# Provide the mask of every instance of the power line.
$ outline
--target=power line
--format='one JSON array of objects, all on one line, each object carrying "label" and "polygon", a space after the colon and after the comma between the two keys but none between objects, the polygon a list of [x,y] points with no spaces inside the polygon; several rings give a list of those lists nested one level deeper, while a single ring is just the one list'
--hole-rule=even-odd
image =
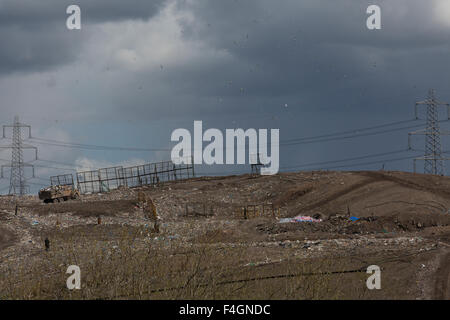
[{"label": "power line", "polygon": [[[366,133],[350,135],[338,137],[333,137],[315,140],[308,141],[288,142],[289,143],[280,142],[280,146],[296,145],[303,144],[307,144],[324,142],[340,140],[347,139],[351,139],[359,137],[363,137],[382,134],[409,129],[416,128],[420,127],[422,125],[413,125],[415,126],[410,126],[385,130]],[[447,122],[450,120],[443,120],[439,122]]]},{"label": "power line", "polygon": [[[364,133],[358,132],[384,128],[410,122],[417,120],[405,120],[363,128],[313,136],[285,140],[281,140],[280,145],[292,145],[312,143],[317,143],[329,141],[354,138],[392,132],[407,129],[419,127],[421,125],[416,125]],[[37,143],[51,145],[61,147],[86,149],[91,150],[107,150],[130,151],[170,151],[170,149],[154,148],[143,148],[115,146],[108,146],[92,144],[76,143],[69,142],[50,139],[36,138],[29,138]],[[304,167],[317,166],[327,164],[333,164],[351,161],[374,158],[403,152],[407,150],[397,150],[388,152],[366,155],[343,159],[295,165],[293,166],[281,167],[281,169],[300,168]],[[51,166],[34,165],[38,167],[60,170],[67,170],[76,171],[77,165],[52,160],[40,159],[36,159],[40,161],[57,164],[71,168],[63,168]],[[330,166],[320,169],[336,168],[365,165],[386,162],[398,161],[411,158],[409,157],[401,157],[403,158],[385,159],[368,162],[336,166]],[[237,172],[211,172],[206,174],[237,174]],[[440,122],[449,121],[449,120],[438,121]]]},{"label": "power line", "polygon": [[37,167],[50,169],[61,170],[71,171],[75,171],[78,169],[74,168],[65,168],[49,166],[39,165],[36,164],[33,166]]},{"label": "power line", "polygon": [[312,169],[308,169],[311,170],[320,170],[335,169],[352,167],[356,167],[365,165],[369,165],[381,163],[386,163],[399,161],[404,160],[412,159],[417,156],[407,156],[405,157],[394,158],[388,159],[383,159],[375,161],[359,163],[347,165],[334,166],[324,167],[320,167]]},{"label": "power line", "polygon": [[321,162],[308,163],[299,165],[285,167],[281,167],[284,169],[288,169],[306,167],[320,165],[325,164],[329,164],[343,162],[358,160],[383,156],[390,155],[398,153],[400,153],[408,151],[407,149],[402,149],[404,150],[399,150],[381,153],[355,157],[351,158],[342,159],[338,160],[334,160]]},{"label": "power line", "polygon": [[47,178],[48,179],[44,178],[43,178],[35,176],[34,179],[35,179],[48,182],[50,180]]},{"label": "power line", "polygon": [[[373,132],[356,134],[356,132],[366,131],[415,121],[417,120],[405,120],[363,128],[332,133],[306,137],[295,138],[283,140],[280,141],[280,146],[315,143],[360,137],[374,135],[375,135],[420,127],[422,125],[416,125]],[[110,146],[78,143],[33,137],[32,140],[39,144],[62,147],[92,150],[100,150],[135,151],[146,151],[150,152],[159,151],[171,151],[171,149],[163,148],[146,148],[134,147]]]},{"label": "power line", "polygon": [[39,159],[36,160],[39,161],[51,163],[54,163],[55,164],[68,166],[73,168],[77,168],[78,166],[78,165],[71,163],[70,164],[68,163],[58,161],[43,159],[39,158]]},{"label": "power line", "polygon": [[107,150],[128,151],[154,152],[157,151],[171,151],[171,149],[159,148],[142,148],[132,147],[112,146],[96,145],[76,143],[71,143],[67,142],[48,139],[37,138],[30,138],[35,141],[35,143],[47,145],[58,146],[60,147],[75,148],[93,150],[103,150],[103,151]]},{"label": "power line", "polygon": [[412,119],[410,120],[406,120],[388,123],[385,124],[362,128],[344,131],[326,134],[314,136],[297,138],[282,140],[283,143],[296,142],[296,141],[313,140],[329,137],[333,137],[346,134],[354,133],[362,131],[366,131],[391,126],[417,121],[417,119]]},{"label": "power line", "polygon": [[[377,161],[364,162],[349,164],[333,166],[311,168],[307,170],[311,170],[309,171],[319,170],[336,169],[343,168],[356,167],[365,165],[369,165],[383,163],[387,163],[399,161],[404,160],[413,159],[416,155],[414,156],[409,156],[394,158],[375,160]],[[351,159],[361,159],[373,157],[376,157],[383,154],[379,153],[381,154],[370,155],[352,158],[326,162],[320,162],[313,164],[308,164],[307,166],[324,164],[325,163],[336,163],[345,161]],[[204,175],[219,174],[217,175],[226,174],[239,174],[244,172],[210,172],[208,173],[198,174],[200,175]],[[283,167],[280,168],[280,172],[289,172],[287,171],[281,171],[286,169],[303,167],[307,165],[302,164],[302,165]],[[384,154],[390,154],[399,153],[396,151],[392,152],[388,152]],[[401,151],[405,152],[406,150]]]}]

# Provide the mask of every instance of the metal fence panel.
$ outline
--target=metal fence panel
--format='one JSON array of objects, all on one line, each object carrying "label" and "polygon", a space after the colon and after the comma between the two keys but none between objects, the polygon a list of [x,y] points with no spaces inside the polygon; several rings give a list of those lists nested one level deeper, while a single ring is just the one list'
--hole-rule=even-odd
[{"label": "metal fence panel", "polygon": [[74,179],[72,174],[66,174],[62,175],[52,176],[50,177],[51,185],[54,186],[64,186],[68,185],[74,187]]},{"label": "metal fence panel", "polygon": [[122,168],[121,166],[116,167],[104,168],[98,170],[81,172],[77,172],[77,181],[79,190],[81,194],[107,192],[111,190],[119,188],[120,186],[135,187],[150,185],[156,185],[164,182],[188,179],[194,176],[194,166],[191,158],[186,160],[186,164],[175,165],[172,161],[167,161]]}]

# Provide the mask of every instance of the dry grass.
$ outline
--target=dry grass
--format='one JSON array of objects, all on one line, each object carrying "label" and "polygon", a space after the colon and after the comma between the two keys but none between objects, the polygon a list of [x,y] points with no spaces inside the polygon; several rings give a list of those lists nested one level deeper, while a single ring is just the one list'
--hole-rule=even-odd
[{"label": "dry grass", "polygon": [[[48,252],[42,251],[28,261],[16,268],[5,268],[0,274],[1,299],[8,299],[336,299],[345,297],[340,289],[344,275],[328,273],[332,270],[343,270],[338,259],[330,259],[302,260],[293,258],[287,254],[277,261],[249,264],[256,255],[252,258],[247,247],[223,248],[205,243],[188,245],[172,240],[153,240],[159,236],[145,227],[109,226],[98,225],[87,228],[70,228],[63,230],[55,229],[42,236],[42,241],[47,235],[51,240],[51,248]],[[78,265],[81,270],[82,290],[68,290],[65,283],[69,275],[65,273],[69,265]]]}]

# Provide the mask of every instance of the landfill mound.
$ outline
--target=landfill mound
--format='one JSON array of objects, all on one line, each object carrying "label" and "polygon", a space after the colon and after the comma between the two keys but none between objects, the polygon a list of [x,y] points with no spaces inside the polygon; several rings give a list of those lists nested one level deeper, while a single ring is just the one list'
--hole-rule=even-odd
[{"label": "landfill mound", "polygon": [[[12,267],[18,265],[27,270],[46,270],[64,277],[63,265],[73,263],[73,256],[89,270],[86,278],[100,282],[87,284],[99,289],[80,292],[78,298],[228,298],[245,299],[256,298],[271,299],[328,298],[385,299],[449,299],[450,213],[450,178],[401,172],[368,171],[348,172],[315,171],[311,172],[281,173],[273,176],[244,175],[221,177],[202,177],[139,188],[124,188],[101,194],[81,195],[80,199],[44,205],[35,195],[17,199],[10,196],[0,197],[0,268],[9,278],[5,285],[15,279],[29,286],[31,293],[25,288],[7,290],[10,297],[50,298],[54,289],[63,298],[70,294],[61,289],[60,278],[54,278],[39,292],[32,291],[37,285],[33,277],[35,271],[29,271],[29,278]],[[383,271],[384,290],[369,290],[365,285],[367,265],[379,265]],[[108,278],[113,273],[125,283],[120,290],[98,279]],[[136,293],[136,283],[127,288],[128,278],[158,289]],[[141,198],[150,198],[157,211],[157,219],[148,214],[148,208]],[[93,262],[103,265],[101,269],[89,267]],[[45,251],[44,239],[49,239],[50,249]],[[291,283],[281,280],[287,277],[296,278]],[[150,272],[155,277],[143,277]],[[159,256],[149,258],[152,253]]]}]

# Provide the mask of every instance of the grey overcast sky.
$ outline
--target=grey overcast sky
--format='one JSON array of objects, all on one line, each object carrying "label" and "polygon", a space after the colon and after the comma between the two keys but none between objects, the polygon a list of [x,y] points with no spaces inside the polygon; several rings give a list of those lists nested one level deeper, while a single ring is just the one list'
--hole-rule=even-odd
[{"label": "grey overcast sky", "polygon": [[[11,124],[15,115],[23,122],[32,126],[33,139],[25,142],[38,147],[40,159],[57,162],[35,161],[37,178],[29,181],[34,190],[54,173],[71,173],[70,168],[83,169],[143,163],[171,159],[168,151],[143,152],[101,151],[50,145],[49,140],[88,144],[145,148],[170,149],[176,144],[170,141],[171,132],[178,128],[193,129],[193,120],[203,120],[203,128],[279,128],[282,141],[381,125],[414,119],[414,102],[426,97],[429,88],[435,88],[439,99],[450,102],[450,1],[446,0],[174,0],[70,0],[0,0],[0,124]],[[388,131],[379,134],[354,137],[316,142],[295,139],[293,144],[279,146],[281,170],[299,170],[334,167],[340,170],[379,169],[384,163],[387,170],[412,170],[412,161],[407,159],[421,152],[407,151],[407,132],[420,128],[424,121],[412,121],[361,133]],[[366,8],[373,3],[381,7],[382,30],[368,30]],[[80,5],[82,30],[68,30],[66,8],[72,4]],[[249,172],[248,166],[200,166],[197,173]],[[1,193],[8,192],[9,174],[6,168],[0,184]],[[11,158],[11,150],[2,150],[0,155],[2,165]],[[413,146],[423,151],[424,141],[417,136]],[[1,146],[10,144],[11,131],[7,131],[7,138],[1,141]],[[33,153],[25,151],[25,160],[33,160]],[[443,149],[450,150],[449,143],[443,138]],[[333,162],[354,157],[353,161]],[[377,158],[365,156],[384,153]]]}]

